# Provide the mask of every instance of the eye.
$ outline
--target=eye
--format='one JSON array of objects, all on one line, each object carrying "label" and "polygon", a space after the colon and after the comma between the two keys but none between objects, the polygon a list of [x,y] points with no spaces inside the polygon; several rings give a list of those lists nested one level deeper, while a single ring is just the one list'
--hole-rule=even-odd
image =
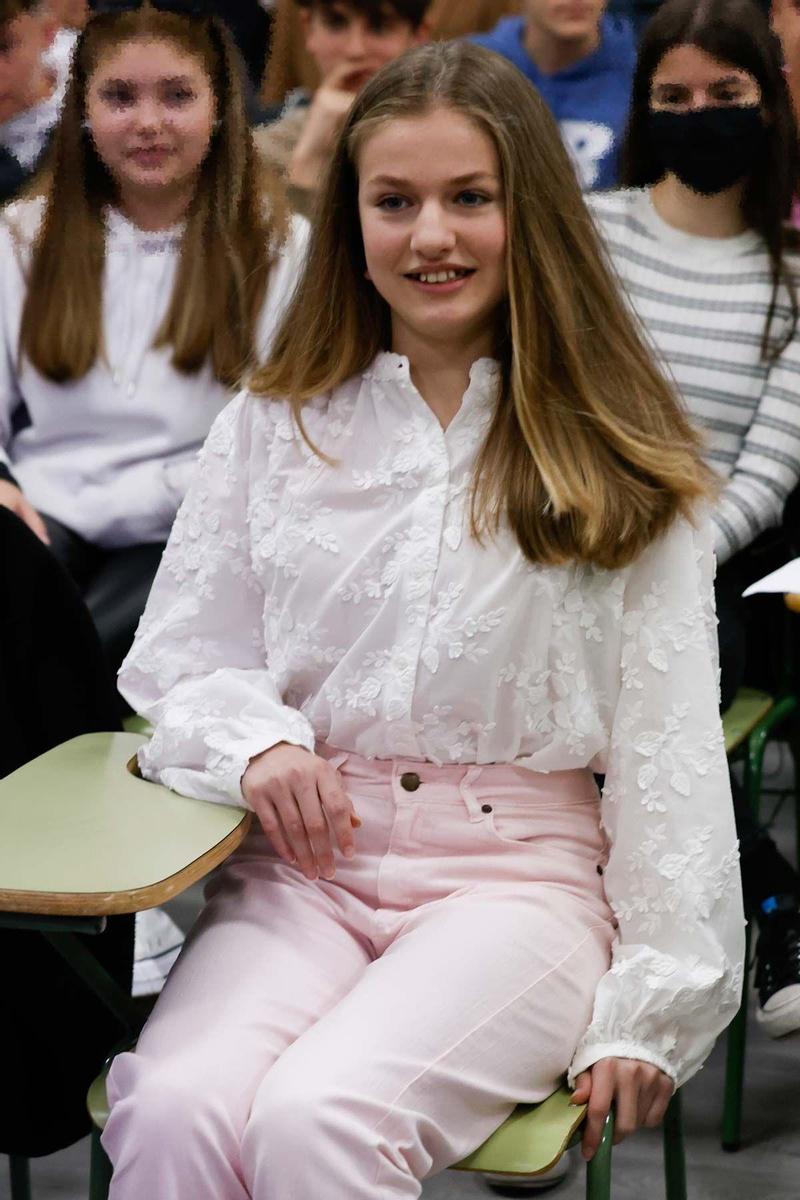
[{"label": "eye", "polygon": [[491,198],[485,194],[472,190],[464,190],[458,194],[456,198],[457,202],[463,207],[476,208],[491,202]]},{"label": "eye", "polygon": [[680,90],[674,89],[665,89],[655,94],[655,100],[666,105],[676,105],[685,101],[686,97]]},{"label": "eye", "polygon": [[715,98],[722,103],[734,103],[738,101],[740,95],[738,89],[723,88],[715,90]]},{"label": "eye", "polygon": [[195,99],[195,93],[189,88],[181,86],[178,86],[167,89],[165,96],[168,103],[180,105],[186,104]]},{"label": "eye", "polygon": [[393,213],[403,211],[409,202],[403,197],[398,195],[388,195],[378,200],[376,207],[384,211]]},{"label": "eye", "polygon": [[100,95],[102,100],[107,104],[113,107],[123,107],[133,102],[134,98],[133,90],[122,84],[111,84],[101,90]]}]

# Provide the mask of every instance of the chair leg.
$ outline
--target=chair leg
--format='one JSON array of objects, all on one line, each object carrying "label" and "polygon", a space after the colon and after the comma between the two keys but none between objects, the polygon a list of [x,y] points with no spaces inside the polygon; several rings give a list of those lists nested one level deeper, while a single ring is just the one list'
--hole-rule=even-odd
[{"label": "chair leg", "polygon": [[100,1138],[101,1134],[97,1128],[93,1128],[91,1138],[90,1181],[89,1190],[89,1200],[107,1200],[112,1176],[112,1166],[101,1144]]},{"label": "chair leg", "polygon": [[9,1155],[10,1179],[10,1192],[11,1200],[31,1200],[32,1194],[30,1172],[30,1163],[28,1158],[20,1155]]},{"label": "chair leg", "polygon": [[612,1110],[607,1117],[603,1129],[600,1143],[594,1156],[587,1166],[586,1189],[586,1200],[611,1200],[611,1165],[614,1130],[614,1114]]},{"label": "chair leg", "polygon": [[687,1200],[687,1192],[682,1103],[681,1093],[676,1091],[671,1100],[665,1116],[663,1130],[665,1180],[666,1186],[666,1200]]},{"label": "chair leg", "polygon": [[740,1009],[728,1028],[721,1146],[723,1150],[729,1152],[738,1151],[741,1145],[741,1125],[746,1045],[751,928],[749,923],[746,929],[745,950],[745,969]]}]

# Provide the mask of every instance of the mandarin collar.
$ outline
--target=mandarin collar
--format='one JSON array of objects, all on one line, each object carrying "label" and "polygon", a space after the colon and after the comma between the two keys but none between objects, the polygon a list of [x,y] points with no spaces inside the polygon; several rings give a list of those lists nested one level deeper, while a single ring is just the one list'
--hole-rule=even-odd
[{"label": "mandarin collar", "polygon": [[[481,357],[472,364],[469,375],[469,383],[462,402],[462,408],[468,405],[491,406],[496,402],[501,374],[501,367],[498,361],[489,357]],[[407,356],[387,351],[378,353],[370,368],[363,374],[365,379],[378,383],[383,386],[395,384],[404,391],[415,387],[411,378],[410,362]]]},{"label": "mandarin collar", "polygon": [[145,252],[163,252],[176,249],[180,244],[187,223],[184,219],[166,230],[146,231],[141,229],[130,220],[116,207],[108,205],[104,213],[107,235],[110,248],[136,247]]}]

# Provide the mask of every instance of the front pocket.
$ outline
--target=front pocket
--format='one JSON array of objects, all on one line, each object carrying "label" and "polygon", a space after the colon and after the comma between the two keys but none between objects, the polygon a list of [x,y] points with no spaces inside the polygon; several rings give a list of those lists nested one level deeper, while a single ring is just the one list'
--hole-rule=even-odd
[{"label": "front pocket", "polygon": [[[498,841],[518,845],[528,843],[537,838],[554,839],[561,843],[574,840],[576,847],[584,844],[591,828],[591,841],[600,844],[598,795],[594,793],[584,797],[549,803],[534,800],[527,804],[512,805],[491,803],[491,812],[485,812],[485,826]],[[490,806],[488,801],[482,810]]]}]

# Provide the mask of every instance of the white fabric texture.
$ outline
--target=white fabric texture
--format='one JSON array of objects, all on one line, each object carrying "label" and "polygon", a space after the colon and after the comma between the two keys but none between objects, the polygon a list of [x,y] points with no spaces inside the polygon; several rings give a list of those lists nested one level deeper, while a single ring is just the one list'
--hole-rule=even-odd
[{"label": "white fabric texture", "polygon": [[614,572],[577,564],[558,568],[530,565],[507,528],[478,547],[468,532],[466,503],[471,471],[497,399],[498,365],[486,359],[474,364],[462,406],[445,432],[410,380],[408,360],[386,352],[367,372],[305,408],[308,435],[340,465],[327,467],[301,441],[286,403],[240,395],[217,420],[201,456],[202,469],[181,508],[134,645],[119,675],[121,692],[157,728],[139,756],[143,774],[189,796],[245,805],[239,781],[251,757],[283,740],[313,749],[316,740],[371,758],[409,757],[440,763],[509,763],[543,772],[589,766],[607,775],[601,816],[613,847],[604,883],[620,927],[612,968],[598,990],[594,1018],[573,1062],[572,1075],[609,1053],[645,1059],[683,1083],[695,1072],[740,1004],[744,923],[730,788],[719,713],[710,523],[677,523],[630,567]]},{"label": "white fabric texture", "polygon": [[[172,347],[153,348],[153,342],[171,300],[183,226],[156,233],[143,232],[114,209],[108,209],[103,298],[103,323],[106,352],[82,379],[62,385],[48,380],[24,360],[17,372],[19,331],[26,286],[25,263],[42,215],[44,200],[38,198],[11,204],[0,217],[0,455],[35,508],[54,517],[92,543],[108,549],[165,540],[195,467],[198,451],[216,416],[234,393],[215,378],[208,362],[195,374],[181,374],[171,364]],[[264,357],[302,265],[309,231],[305,220],[294,217],[288,238],[274,265],[257,331],[257,350]],[[24,405],[31,423],[14,433],[13,414]]]},{"label": "white fabric texture", "polygon": [[[787,497],[800,481],[800,327],[774,363],[761,360],[761,342],[772,293],[771,265],[765,241],[753,230],[731,238],[708,238],[687,234],[668,225],[656,212],[648,191],[633,189],[587,197],[626,294],[667,374],[674,380],[692,418],[705,434],[708,463],[726,480],[713,516],[716,554],[720,564],[751,543],[760,532],[780,522]],[[787,330],[792,314],[786,286],[779,288],[772,335],[777,339]],[[797,279],[800,265],[797,254],[786,257]]]}]

